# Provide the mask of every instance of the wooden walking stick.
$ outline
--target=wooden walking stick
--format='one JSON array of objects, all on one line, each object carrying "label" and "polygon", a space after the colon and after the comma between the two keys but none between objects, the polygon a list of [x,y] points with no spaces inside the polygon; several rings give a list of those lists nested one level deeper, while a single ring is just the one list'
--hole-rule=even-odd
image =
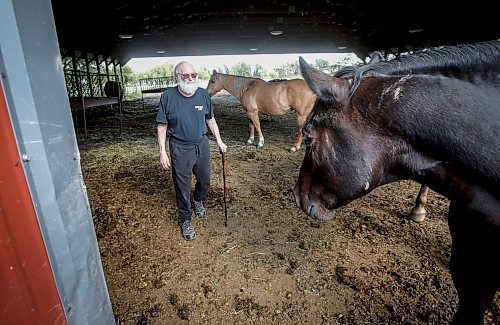
[{"label": "wooden walking stick", "polygon": [[226,164],[225,153],[223,152],[221,152],[222,156],[222,164],[223,184],[223,193],[224,205],[225,223],[225,227],[229,226],[228,225],[227,208],[227,197],[226,178],[226,172],[227,168]]}]

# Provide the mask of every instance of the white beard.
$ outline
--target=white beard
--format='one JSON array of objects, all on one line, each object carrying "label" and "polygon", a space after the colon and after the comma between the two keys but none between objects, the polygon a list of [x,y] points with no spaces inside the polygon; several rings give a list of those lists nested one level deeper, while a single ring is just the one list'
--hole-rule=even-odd
[{"label": "white beard", "polygon": [[182,92],[190,96],[194,94],[198,88],[198,85],[197,80],[191,81],[193,82],[185,81],[181,80],[179,83],[179,87],[181,91]]}]

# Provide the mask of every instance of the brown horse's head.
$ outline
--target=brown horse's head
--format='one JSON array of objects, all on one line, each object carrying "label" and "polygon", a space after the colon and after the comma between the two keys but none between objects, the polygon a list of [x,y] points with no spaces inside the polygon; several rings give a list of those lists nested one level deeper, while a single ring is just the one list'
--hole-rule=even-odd
[{"label": "brown horse's head", "polygon": [[349,84],[347,80],[333,77],[312,67],[301,58],[300,63],[302,74],[308,85],[317,97],[316,103],[303,128],[304,141],[307,147],[294,192],[297,206],[310,216],[322,220],[331,220],[334,216],[334,209],[344,205],[370,191],[378,181],[377,167],[383,154],[376,142],[376,137],[370,132],[362,118],[352,106],[349,100]]},{"label": "brown horse's head", "polygon": [[221,79],[221,75],[217,73],[215,69],[214,69],[212,74],[209,80],[208,85],[206,89],[210,96],[212,96],[223,89],[223,84]]}]

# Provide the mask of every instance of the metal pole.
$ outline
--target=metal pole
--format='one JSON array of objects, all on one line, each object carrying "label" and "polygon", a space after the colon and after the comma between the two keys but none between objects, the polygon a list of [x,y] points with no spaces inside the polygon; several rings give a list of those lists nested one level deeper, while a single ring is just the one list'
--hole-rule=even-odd
[{"label": "metal pole", "polygon": [[224,205],[225,223],[225,227],[229,226],[228,225],[227,208],[227,196],[226,177],[226,172],[227,168],[226,163],[225,154],[224,152],[220,152],[222,153],[222,164],[223,184],[223,193]]}]

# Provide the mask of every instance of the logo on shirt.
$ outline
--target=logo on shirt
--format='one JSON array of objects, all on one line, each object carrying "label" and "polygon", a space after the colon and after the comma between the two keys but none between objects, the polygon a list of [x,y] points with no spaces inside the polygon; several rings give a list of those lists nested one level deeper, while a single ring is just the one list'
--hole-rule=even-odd
[{"label": "logo on shirt", "polygon": [[195,109],[197,109],[199,111],[203,110],[203,105],[195,105]]}]

